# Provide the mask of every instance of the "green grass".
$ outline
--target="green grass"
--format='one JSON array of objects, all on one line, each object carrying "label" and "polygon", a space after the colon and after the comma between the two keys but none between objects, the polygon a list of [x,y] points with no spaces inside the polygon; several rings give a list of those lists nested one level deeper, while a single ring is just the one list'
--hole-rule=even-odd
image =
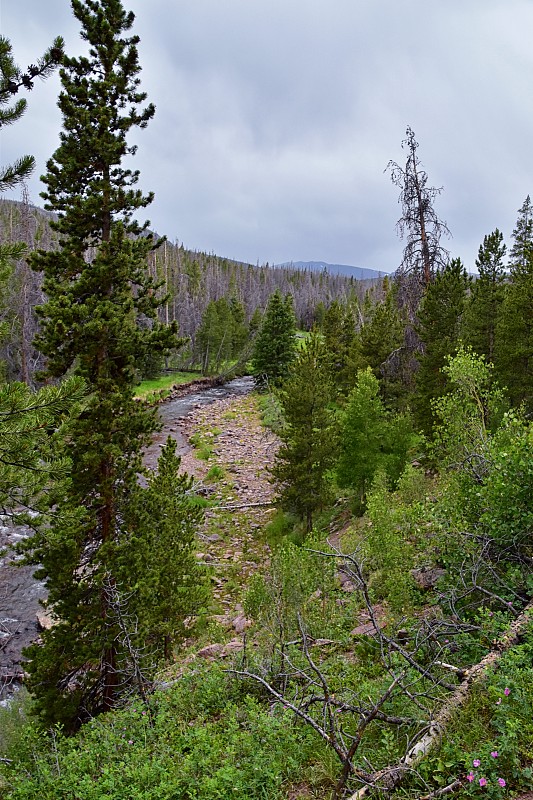
[{"label": "green grass", "polygon": [[225,475],[225,471],[221,466],[217,465],[213,465],[208,472],[206,476],[206,481],[216,481],[222,479]]},{"label": "green grass", "polygon": [[163,391],[165,397],[169,393],[173,385],[187,383],[197,378],[201,377],[201,373],[181,372],[177,372],[166,375],[164,375],[156,379],[142,381],[137,388],[135,393],[136,397],[144,399],[152,399],[152,396],[159,396]]}]

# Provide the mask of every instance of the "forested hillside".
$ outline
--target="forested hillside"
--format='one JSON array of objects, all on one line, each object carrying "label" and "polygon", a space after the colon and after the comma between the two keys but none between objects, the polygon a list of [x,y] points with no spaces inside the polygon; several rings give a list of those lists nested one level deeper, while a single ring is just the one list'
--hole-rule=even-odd
[{"label": "forested hillside", "polygon": [[[356,305],[361,304],[366,292],[376,282],[371,280],[362,281],[317,271],[243,264],[214,255],[188,250],[182,245],[165,240],[147,256],[146,272],[160,285],[158,292],[165,300],[158,313],[160,321],[166,324],[176,321],[181,335],[188,339],[180,354],[179,363],[188,367],[205,362],[205,353],[197,342],[197,333],[203,323],[211,328],[211,349],[217,352],[225,331],[232,324],[230,309],[231,302],[246,331],[242,344],[249,339],[249,326],[252,319],[258,321],[272,293],[277,289],[292,298],[299,327],[310,329],[333,300]],[[43,301],[41,276],[30,269],[25,258],[17,261],[13,273],[4,279],[1,314],[7,331],[0,350],[11,378],[31,382],[39,361],[39,355],[32,345],[37,329],[37,320],[33,312],[35,306]],[[38,247],[48,251],[57,249],[57,235],[49,227],[54,215],[26,202],[17,202],[0,199],[0,243],[25,242],[30,252]]]}]

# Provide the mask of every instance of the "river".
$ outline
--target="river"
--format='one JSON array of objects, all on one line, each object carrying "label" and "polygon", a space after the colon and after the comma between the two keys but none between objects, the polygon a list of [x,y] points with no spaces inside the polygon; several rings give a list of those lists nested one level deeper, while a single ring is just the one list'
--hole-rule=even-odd
[{"label": "river", "polygon": [[[38,637],[40,630],[38,616],[44,612],[39,602],[47,596],[44,584],[33,577],[34,567],[17,565],[17,557],[13,552],[14,545],[29,533],[25,528],[11,526],[6,518],[0,518],[0,552],[5,549],[5,553],[0,559],[0,702],[5,702],[5,698],[18,688],[23,677],[23,665],[22,650]],[[155,470],[160,449],[170,434],[177,442],[179,454],[184,454],[190,447],[186,438],[180,430],[180,422],[194,409],[227,397],[245,395],[253,389],[253,379],[242,376],[223,385],[202,389],[195,388],[192,392],[160,404],[158,409],[163,429],[154,435],[153,444],[145,451],[145,463],[148,468]]]}]

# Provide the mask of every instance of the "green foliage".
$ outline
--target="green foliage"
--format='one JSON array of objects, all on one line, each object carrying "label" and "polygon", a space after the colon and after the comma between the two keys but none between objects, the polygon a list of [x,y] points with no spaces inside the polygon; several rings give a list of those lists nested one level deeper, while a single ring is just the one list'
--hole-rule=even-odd
[{"label": "green foliage", "polygon": [[435,420],[434,435],[434,452],[442,467],[460,466],[462,471],[477,480],[482,476],[488,456],[487,450],[489,443],[491,431],[495,431],[500,423],[505,406],[505,397],[493,380],[493,367],[480,356],[461,346],[455,356],[448,356],[443,368],[449,387],[448,393],[433,402],[433,411]]},{"label": "green foliage", "polygon": [[159,661],[172,658],[174,645],[183,640],[192,630],[191,619],[198,614],[208,599],[205,577],[195,557],[196,533],[203,519],[203,511],[196,502],[192,491],[193,479],[185,473],[180,473],[181,458],[176,455],[177,442],[169,437],[159,457],[157,472],[149,476],[147,488],[139,488],[128,504],[126,521],[127,533],[121,537],[117,550],[117,570],[115,578],[118,588],[128,593],[133,592],[127,603],[127,611],[130,618],[136,620],[135,631],[130,632],[132,639],[148,661],[148,668],[151,674]]},{"label": "green foliage", "polygon": [[271,430],[275,433],[279,433],[282,429],[284,425],[283,410],[278,395],[272,391],[259,396],[259,405],[261,412],[261,416],[263,425]]},{"label": "green foliage", "polygon": [[[273,554],[268,572],[264,575],[256,574],[252,576],[244,601],[245,613],[260,626],[261,636],[266,638],[271,657],[270,667],[274,672],[283,666],[283,651],[287,641],[301,638],[300,619],[311,636],[324,636],[328,631],[328,624],[332,618],[334,579],[334,561],[320,556],[286,540]],[[321,547],[320,543],[311,538],[308,543],[310,549]]]},{"label": "green foliage", "polygon": [[252,358],[252,371],[257,385],[262,388],[279,385],[286,376],[296,353],[296,343],[295,338],[296,326],[291,298],[288,294],[284,299],[280,291],[276,290],[269,299],[261,325],[255,340]]},{"label": "green foliage", "polygon": [[505,268],[503,263],[506,247],[503,243],[503,234],[497,229],[484,238],[483,244],[479,249],[476,265],[480,276],[473,283],[470,297],[466,306],[462,327],[462,337],[477,354],[484,356],[490,362],[494,361],[497,323],[505,293]]},{"label": "green foliage", "polygon": [[273,714],[251,697],[237,695],[220,668],[198,666],[171,688],[153,697],[150,714],[134,702],[123,710],[92,720],[76,738],[67,739],[57,732],[48,737],[29,727],[12,765],[2,767],[9,788],[2,789],[6,800],[65,800],[82,797],[86,800],[197,800],[226,800],[229,796],[241,800],[280,800],[285,794],[283,787],[290,780],[295,778],[316,750],[315,737],[304,729],[289,725],[281,711]]},{"label": "green foliage", "polygon": [[68,470],[69,462],[67,454],[58,454],[54,447],[54,439],[60,439],[69,414],[74,412],[76,405],[81,402],[85,394],[85,385],[82,379],[71,377],[58,386],[47,386],[34,393],[23,383],[0,384],[0,505],[6,510],[15,510],[35,503],[41,494],[41,506],[44,499],[42,492],[49,487],[51,481],[63,477]]},{"label": "green foliage", "polygon": [[357,494],[359,502],[363,503],[366,494],[377,471],[383,469],[392,482],[397,481],[403,470],[408,453],[415,443],[411,421],[407,415],[392,413],[386,410],[379,395],[379,384],[370,367],[363,371],[359,371],[356,386],[349,395],[346,406],[341,417],[340,454],[337,465],[337,478],[341,486],[353,488]]},{"label": "green foliage", "polygon": [[[5,36],[0,36],[0,128],[14,123],[20,119],[27,109],[27,101],[22,98],[9,105],[12,98],[22,86],[28,90],[32,90],[35,77],[45,78],[52,74],[63,55],[62,51],[64,43],[60,36],[56,38],[53,44],[35,64],[30,65],[25,73],[15,64],[10,41]],[[27,155],[17,159],[16,163],[0,168],[0,193],[12,188],[28,177],[34,169],[35,159],[31,156]],[[4,254],[8,251],[3,249]]]},{"label": "green foliage", "polygon": [[338,393],[345,394],[352,388],[354,380],[354,374],[351,368],[351,361],[350,357],[353,350],[356,336],[355,319],[349,306],[341,305],[338,301],[334,301],[326,311],[322,322],[321,329],[327,351],[332,380]]},{"label": "green foliage", "polygon": [[506,291],[497,325],[495,352],[495,365],[499,381],[505,387],[514,406],[518,406],[523,403],[529,413],[533,408],[533,327],[530,322],[533,317],[533,245],[529,244],[524,250],[520,263],[511,269],[511,280]]},{"label": "green foliage", "polygon": [[[121,632],[109,591],[126,592],[129,582],[123,559],[123,544],[133,532],[125,523],[137,492],[142,452],[157,425],[154,413],[135,400],[136,364],[149,352],[159,354],[175,344],[175,326],[165,329],[155,321],[160,303],[156,284],[146,275],[146,256],[155,247],[151,235],[132,217],[152,200],[135,188],[139,174],[121,165],[124,157],[135,154],[136,146],[127,144],[128,134],[137,127],[144,128],[155,112],[152,104],[142,108],[146,96],[139,91],[138,36],[127,37],[135,16],[125,11],[120,0],[71,1],[89,48],[89,56],[62,59],[60,105],[64,127],[60,145],[48,163],[44,181],[46,206],[59,216],[52,226],[61,239],[59,251],[40,251],[32,256],[32,267],[44,272],[44,291],[48,300],[40,309],[41,327],[38,339],[40,350],[47,358],[47,376],[60,377],[71,372],[85,379],[90,393],[81,413],[70,422],[63,446],[71,460],[71,473],[49,496],[57,515],[49,528],[42,528],[30,543],[33,560],[47,584],[50,608],[61,621],[44,635],[44,646],[32,650],[30,687],[39,697],[38,710],[48,722],[61,721],[72,728],[89,715],[111,708],[130,678],[122,673]],[[137,606],[140,630],[143,626],[141,604]],[[152,608],[147,608],[147,624],[151,624]]]},{"label": "green foliage", "polygon": [[244,308],[234,297],[229,304],[227,298],[223,297],[209,303],[206,308],[199,328],[196,335],[196,351],[204,374],[209,374],[219,371],[223,363],[239,355],[247,340],[248,334],[244,321]]},{"label": "green foliage", "polygon": [[442,529],[440,545],[449,569],[448,581],[452,598],[456,589],[462,599],[456,602],[467,614],[484,602],[499,610],[519,606],[531,591],[528,564],[531,557],[531,529],[533,524],[529,499],[533,488],[531,464],[533,460],[531,424],[512,414],[502,415],[502,392],[491,384],[491,371],[482,358],[461,349],[457,356],[450,360],[447,369],[453,391],[435,404],[436,417],[441,420],[436,433],[437,451],[441,460],[450,470],[443,485],[444,492],[433,510]]},{"label": "green foliage", "polygon": [[512,234],[513,242],[510,252],[510,260],[511,272],[516,274],[524,271],[528,272],[531,253],[533,246],[533,208],[529,194],[518,212],[517,222]]},{"label": "green foliage", "polygon": [[213,465],[209,470],[206,475],[206,481],[216,481],[221,479],[225,476],[225,472],[222,466],[217,465]]},{"label": "green foliage", "polygon": [[460,259],[454,259],[438,271],[432,282],[428,285],[418,312],[417,332],[423,345],[423,352],[419,359],[419,369],[416,376],[416,391],[413,403],[416,421],[426,435],[431,435],[433,427],[433,420],[431,412],[432,401],[445,393],[447,388],[447,375],[442,369],[446,362],[446,357],[455,353],[459,344],[460,323],[466,297],[468,278]]},{"label": "green foliage", "polygon": [[409,506],[405,506],[393,498],[389,490],[385,473],[379,471],[375,477],[367,501],[366,515],[370,522],[364,541],[364,550],[369,560],[369,566],[373,573],[370,585],[375,596],[386,599],[392,611],[399,616],[411,611],[415,596],[415,587],[410,571],[414,565],[414,557],[413,548],[410,542],[411,522],[409,515]]},{"label": "green foliage", "polygon": [[279,488],[279,501],[282,509],[296,514],[305,522],[307,531],[311,531],[313,516],[316,511],[323,508],[330,495],[328,472],[333,465],[337,454],[336,433],[336,421],[329,407],[333,396],[333,389],[330,379],[328,355],[321,337],[317,334],[311,334],[304,348],[299,351],[288,378],[279,394],[286,425],[278,432],[282,442],[271,471]]},{"label": "green foliage", "polygon": [[404,336],[404,325],[397,307],[393,292],[388,286],[388,281],[384,287],[385,295],[383,300],[370,306],[366,315],[365,322],[361,330],[361,354],[366,364],[371,367],[375,376],[380,380],[381,394],[386,404],[390,406],[396,403],[400,389],[399,383],[393,376],[393,371],[389,362],[390,357],[402,344]]}]

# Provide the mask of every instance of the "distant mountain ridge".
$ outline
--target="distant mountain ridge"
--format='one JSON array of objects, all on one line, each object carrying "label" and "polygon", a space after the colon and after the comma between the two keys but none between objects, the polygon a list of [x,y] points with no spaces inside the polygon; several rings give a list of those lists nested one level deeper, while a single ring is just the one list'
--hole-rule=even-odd
[{"label": "distant mountain ridge", "polygon": [[367,268],[356,267],[348,265],[334,264],[318,261],[297,261],[295,262],[286,262],[274,265],[274,267],[281,267],[285,268],[290,267],[301,270],[308,269],[314,271],[322,271],[326,270],[330,275],[340,275],[348,277],[352,277],[357,280],[374,279],[382,278],[388,273]]}]

